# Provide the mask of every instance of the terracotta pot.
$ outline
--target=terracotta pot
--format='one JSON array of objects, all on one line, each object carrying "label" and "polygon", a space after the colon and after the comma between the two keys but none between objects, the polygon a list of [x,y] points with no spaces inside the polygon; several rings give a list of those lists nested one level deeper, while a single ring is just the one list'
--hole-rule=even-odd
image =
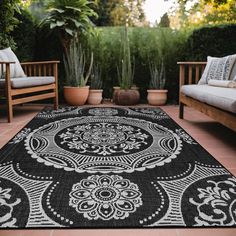
[{"label": "terracotta pot", "polygon": [[113,89],[113,96],[112,100],[114,103],[115,94],[119,89],[120,91],[120,87],[118,86],[114,86]]},{"label": "terracotta pot", "polygon": [[66,101],[69,105],[76,106],[80,106],[85,104],[87,100],[89,93],[89,86],[79,87],[73,87],[65,86],[64,89],[64,97]]},{"label": "terracotta pot", "polygon": [[115,93],[114,94],[114,103],[118,105],[136,105],[138,103],[140,99],[140,95],[138,91],[137,90],[127,89],[129,90],[120,89],[118,91],[117,89]]},{"label": "terracotta pot", "polygon": [[168,90],[158,90],[152,89],[154,90],[147,90],[148,94],[147,98],[149,106],[150,105],[158,106],[162,105],[165,105],[167,100],[167,94]]},{"label": "terracotta pot", "polygon": [[135,86],[130,87],[132,88],[130,89],[135,90],[139,91],[139,87]]},{"label": "terracotta pot", "polygon": [[97,105],[101,104],[103,98],[102,96],[103,90],[94,89],[90,89],[89,91],[89,95],[88,98],[87,103],[91,105]]}]

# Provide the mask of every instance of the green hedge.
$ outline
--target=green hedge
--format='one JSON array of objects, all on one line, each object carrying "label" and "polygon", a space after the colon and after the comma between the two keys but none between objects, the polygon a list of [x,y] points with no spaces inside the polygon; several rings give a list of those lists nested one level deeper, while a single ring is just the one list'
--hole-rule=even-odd
[{"label": "green hedge", "polygon": [[228,55],[236,53],[236,24],[232,25],[221,25],[201,28],[194,31],[190,36],[187,43],[188,50],[186,55],[186,59],[190,60],[199,61],[206,61],[207,56],[214,56],[219,57]]}]

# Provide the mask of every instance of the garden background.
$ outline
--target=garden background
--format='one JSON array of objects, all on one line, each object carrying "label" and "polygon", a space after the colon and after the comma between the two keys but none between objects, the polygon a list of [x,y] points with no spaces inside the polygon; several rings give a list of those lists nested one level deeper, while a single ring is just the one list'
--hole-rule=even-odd
[{"label": "garden background", "polygon": [[[149,60],[163,60],[165,64],[167,82],[166,86],[169,91],[169,103],[177,103],[178,99],[178,70],[177,61],[206,61],[208,55],[213,56],[224,56],[228,54],[234,54],[236,49],[236,27],[235,23],[236,15],[236,2],[232,0],[201,0],[191,4],[191,7],[187,7],[188,2],[195,2],[190,0],[181,0],[175,1],[171,10],[162,16],[161,20],[154,25],[150,25],[146,20],[142,7],[144,0],[114,0],[108,1],[98,0],[91,6],[99,16],[96,18],[91,18],[94,24],[92,32],[81,34],[80,40],[88,55],[92,50],[94,54],[94,59],[102,68],[102,72],[104,95],[105,98],[111,98],[112,94],[112,87],[118,85],[117,72],[117,64],[119,61],[121,40],[120,33],[123,25],[129,26],[128,33],[130,42],[132,59],[135,65],[134,82],[140,89],[142,101],[146,100],[146,90],[149,85],[150,76],[149,71]],[[20,61],[35,61],[55,59],[63,60],[63,50],[60,42],[55,32],[45,25],[40,24],[41,20],[46,16],[49,1],[35,0],[31,1],[9,0],[2,0],[0,4],[0,49],[10,46],[14,49]],[[60,89],[65,84],[63,62],[59,67],[60,73],[59,72]],[[125,9],[132,13],[127,16]]]}]

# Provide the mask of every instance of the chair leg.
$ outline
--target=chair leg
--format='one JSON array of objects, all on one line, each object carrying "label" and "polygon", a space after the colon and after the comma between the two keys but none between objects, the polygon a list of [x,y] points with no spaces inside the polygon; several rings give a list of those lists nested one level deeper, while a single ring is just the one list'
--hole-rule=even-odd
[{"label": "chair leg", "polygon": [[8,123],[11,123],[13,119],[13,110],[12,101],[10,101],[12,100],[8,101],[8,108],[7,106],[8,112]]},{"label": "chair leg", "polygon": [[184,104],[180,102],[179,107],[179,118],[182,119],[184,118]]},{"label": "chair leg", "polygon": [[59,105],[58,96],[58,94],[56,94],[56,96],[54,98],[54,110],[57,110]]}]

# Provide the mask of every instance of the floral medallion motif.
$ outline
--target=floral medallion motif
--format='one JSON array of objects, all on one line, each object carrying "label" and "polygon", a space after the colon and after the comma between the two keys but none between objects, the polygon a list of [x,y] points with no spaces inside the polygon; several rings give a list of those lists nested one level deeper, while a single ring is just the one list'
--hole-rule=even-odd
[{"label": "floral medallion motif", "polygon": [[24,128],[23,130],[16,135],[10,143],[11,144],[16,144],[21,142],[22,141],[30,134],[31,130],[30,128]]},{"label": "floral medallion motif", "polygon": [[135,212],[142,204],[141,193],[137,185],[131,182],[127,179],[123,179],[122,177],[115,175],[110,176],[106,175],[98,176],[100,175],[94,175],[82,180],[78,183],[74,185],[70,194],[70,200],[69,205],[76,209],[77,212],[83,214],[84,217],[90,220],[96,220],[100,219],[105,221],[113,219],[123,219],[128,218],[130,214]]},{"label": "floral medallion motif", "polygon": [[195,198],[189,198],[190,203],[197,207],[198,216],[195,217],[195,226],[231,226],[236,224],[236,178],[229,178],[225,181],[217,182],[209,180],[207,182],[209,187],[203,188],[198,188],[198,196]]},{"label": "floral medallion motif", "polygon": [[116,155],[129,153],[134,150],[139,150],[144,147],[148,145],[147,140],[149,136],[145,131],[139,128],[126,125],[117,124],[101,123],[94,123],[90,124],[67,128],[67,130],[58,136],[61,138],[61,144],[66,144],[68,148],[80,151],[82,153],[104,155],[102,156],[110,155],[115,153]]},{"label": "floral medallion motif", "polygon": [[87,112],[91,115],[100,116],[111,116],[116,115],[118,114],[118,110],[110,108],[94,108],[92,109],[91,109]]},{"label": "floral medallion motif", "polygon": [[10,188],[6,189],[0,188],[0,227],[6,228],[4,227],[16,227],[16,218],[13,217],[13,208],[21,202],[21,199],[17,198],[16,200],[13,200],[11,194],[11,190]]}]

